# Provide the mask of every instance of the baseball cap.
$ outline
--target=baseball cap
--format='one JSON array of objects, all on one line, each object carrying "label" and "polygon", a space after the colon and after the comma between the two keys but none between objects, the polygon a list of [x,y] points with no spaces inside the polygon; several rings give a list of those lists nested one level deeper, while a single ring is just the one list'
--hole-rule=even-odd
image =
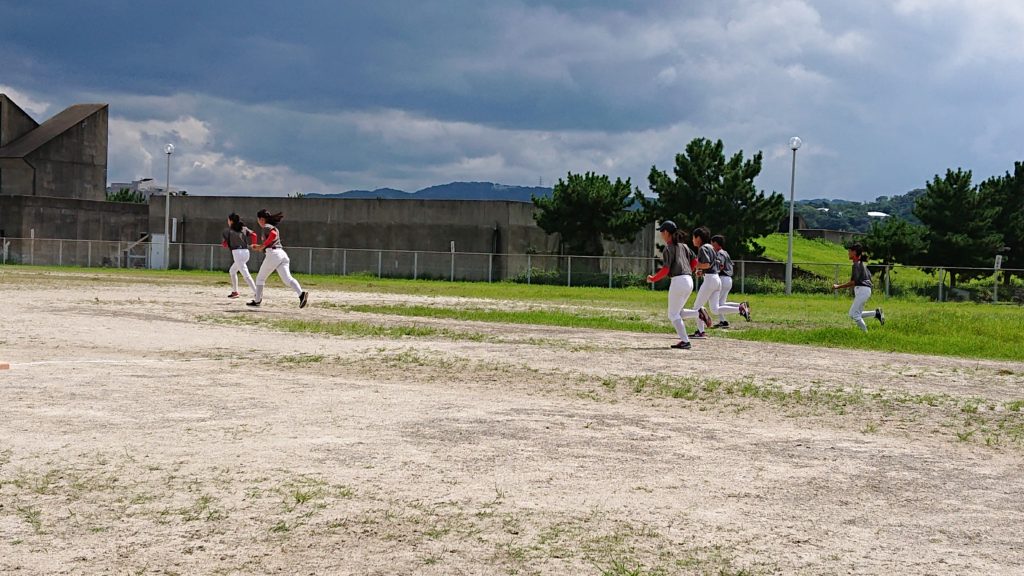
[{"label": "baseball cap", "polygon": [[659,231],[667,231],[673,233],[677,231],[678,227],[673,221],[669,220],[665,220],[660,225],[657,230]]}]

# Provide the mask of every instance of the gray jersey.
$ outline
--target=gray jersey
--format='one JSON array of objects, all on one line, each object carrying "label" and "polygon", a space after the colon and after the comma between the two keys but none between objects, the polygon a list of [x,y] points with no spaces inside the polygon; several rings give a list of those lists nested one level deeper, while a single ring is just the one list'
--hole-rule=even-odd
[{"label": "gray jersey", "polygon": [[669,277],[673,277],[692,274],[690,264],[693,254],[687,245],[683,244],[669,244],[664,247],[662,255],[663,265],[669,268]]},{"label": "gray jersey", "polygon": [[[267,223],[262,229],[262,241],[264,244],[265,249],[279,249],[283,248],[280,236],[280,233],[277,227]],[[272,239],[273,240],[268,243],[268,239]]]},{"label": "gray jersey", "polygon": [[241,231],[236,231],[230,228],[226,229],[223,234],[223,238],[230,250],[247,249],[252,242],[254,234],[251,230],[244,226]]},{"label": "gray jersey", "polygon": [[866,264],[862,261],[858,261],[853,263],[851,278],[855,286],[861,286],[870,288],[873,286],[870,272]]},{"label": "gray jersey", "polygon": [[717,251],[718,258],[720,262],[721,269],[720,273],[725,276],[732,277],[734,274],[734,265],[730,255],[726,250],[722,249],[722,250]]},{"label": "gray jersey", "polygon": [[709,244],[704,244],[698,249],[697,258],[699,263],[705,263],[710,264],[709,268],[704,270],[704,274],[718,274],[720,270],[720,263],[714,248]]}]

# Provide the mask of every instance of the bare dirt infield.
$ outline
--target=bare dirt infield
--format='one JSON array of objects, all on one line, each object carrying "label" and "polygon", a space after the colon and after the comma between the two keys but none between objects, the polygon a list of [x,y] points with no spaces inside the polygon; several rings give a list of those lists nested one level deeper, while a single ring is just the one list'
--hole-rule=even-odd
[{"label": "bare dirt infield", "polygon": [[[0,574],[1021,574],[1024,568],[1021,520],[1024,509],[1024,420],[1013,404],[1024,397],[1024,364],[845,351],[718,340],[696,342],[692,353],[668,350],[672,336],[355,314],[317,305],[326,302],[424,302],[423,298],[320,291],[304,311],[280,285],[269,287],[265,308],[247,311],[242,301],[227,301],[224,286],[130,282],[74,274],[0,275],[0,360],[12,363],[0,376]],[[445,332],[425,337],[378,337],[287,332],[250,323],[253,318],[352,322],[375,326],[430,326]]]}]

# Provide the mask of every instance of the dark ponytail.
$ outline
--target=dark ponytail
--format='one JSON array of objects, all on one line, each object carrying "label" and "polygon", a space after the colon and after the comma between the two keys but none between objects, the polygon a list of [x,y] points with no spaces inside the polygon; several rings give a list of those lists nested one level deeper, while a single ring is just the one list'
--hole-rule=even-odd
[{"label": "dark ponytail", "polygon": [[241,232],[245,225],[237,213],[232,213],[227,217],[230,223],[230,227],[233,231],[237,232]]},{"label": "dark ponytail", "polygon": [[847,248],[857,254],[859,262],[867,263],[868,257],[862,244],[858,243],[854,243]]},{"label": "dark ponytail", "polygon": [[701,238],[703,244],[708,244],[711,238],[711,233],[709,229],[705,226],[701,226],[693,230],[692,236]]},{"label": "dark ponytail", "polygon": [[261,209],[257,214],[257,218],[261,218],[265,220],[268,224],[276,226],[283,218],[283,213],[280,212],[275,214],[271,214],[270,212],[265,209]]},{"label": "dark ponytail", "polygon": [[687,240],[686,234],[683,230],[677,229],[672,235],[673,243],[678,245],[681,244],[686,244],[688,239]]}]

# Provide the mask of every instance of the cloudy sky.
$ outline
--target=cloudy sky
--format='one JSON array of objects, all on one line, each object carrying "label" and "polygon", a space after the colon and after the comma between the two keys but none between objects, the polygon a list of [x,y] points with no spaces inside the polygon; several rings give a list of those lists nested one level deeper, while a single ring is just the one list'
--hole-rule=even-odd
[{"label": "cloudy sky", "polygon": [[277,195],[389,186],[409,190],[457,180],[482,180],[524,185],[548,184],[568,172],[594,171],[629,178],[645,192],[651,164],[667,170],[689,139],[700,136],[724,140],[728,151],[765,152],[765,167],[757,184],[766,190],[789,191],[789,136],[802,136],[797,175],[798,197],[865,199],[906,192],[949,167],[963,166],[983,177],[1003,172],[1024,155],[1024,3],[1017,0],[722,0],[717,2],[601,0],[268,1],[218,2],[114,0],[0,1],[0,88],[40,121],[77,101],[111,104],[109,179],[119,181],[164,174],[163,143],[176,143],[171,184],[202,194]]}]

